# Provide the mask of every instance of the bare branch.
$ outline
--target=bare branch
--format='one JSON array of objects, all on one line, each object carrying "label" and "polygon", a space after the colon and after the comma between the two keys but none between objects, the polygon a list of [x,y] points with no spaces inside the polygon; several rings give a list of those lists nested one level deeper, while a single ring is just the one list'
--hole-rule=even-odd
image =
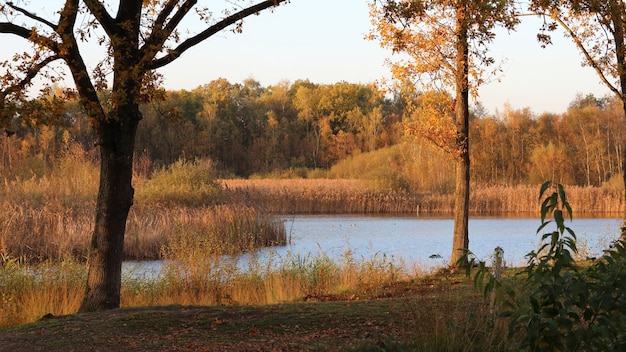
[{"label": "bare branch", "polygon": [[40,22],[48,26],[53,30],[56,30],[57,26],[56,25],[41,17],[27,10],[16,5],[12,2],[7,2],[7,5],[16,11],[20,12],[21,13],[27,17],[32,19],[38,22]]},{"label": "bare branch", "polygon": [[238,22],[251,15],[256,14],[265,9],[276,6],[290,0],[268,0],[242,10],[225,18],[198,34],[182,42],[179,46],[172,50],[165,56],[155,60],[152,63],[148,68],[151,69],[156,69],[164,66],[174,61],[183,53],[190,48],[196,45],[224,29],[225,28]]}]

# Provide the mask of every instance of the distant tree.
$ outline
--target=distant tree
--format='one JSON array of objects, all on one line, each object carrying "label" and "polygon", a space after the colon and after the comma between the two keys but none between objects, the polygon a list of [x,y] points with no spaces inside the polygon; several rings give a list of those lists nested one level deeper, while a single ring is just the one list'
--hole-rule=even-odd
[{"label": "distant tree", "polygon": [[518,22],[514,2],[510,0],[483,0],[479,1],[461,0],[426,0],[410,1],[377,0],[370,2],[371,17],[374,27],[371,38],[380,40],[382,46],[392,49],[393,53],[400,53],[407,56],[406,60],[393,63],[391,69],[394,77],[403,83],[407,93],[413,96],[420,90],[442,90],[448,92],[452,98],[449,102],[447,110],[440,121],[447,121],[446,116],[451,114],[452,124],[455,130],[453,135],[455,150],[453,155],[457,165],[453,247],[450,264],[455,265],[469,245],[468,223],[470,172],[469,139],[469,95],[477,93],[477,89],[487,78],[489,69],[495,61],[488,54],[486,45],[494,39],[493,29],[500,25],[512,30]]},{"label": "distant tree", "polygon": [[[531,9],[535,12],[551,19],[551,21],[546,21],[538,38],[544,45],[551,43],[551,37],[549,32],[554,30],[560,26],[572,40],[583,55],[583,63],[594,69],[603,83],[618,97],[621,102],[625,120],[626,120],[626,2],[622,0],[532,0]],[[626,148],[622,148],[622,171],[624,181],[626,185]],[[625,208],[624,219],[626,223],[626,210]]]},{"label": "distant tree", "polygon": [[[137,126],[142,117],[140,103],[152,100],[160,82],[156,70],[174,61],[189,49],[228,27],[240,32],[244,18],[274,7],[287,0],[271,0],[245,5],[232,1],[233,9],[225,9],[223,18],[216,20],[208,7],[200,7],[195,0],[118,0],[116,9],[102,1],[88,0],[66,0],[61,9],[53,13],[57,20],[51,20],[24,7],[25,1],[0,1],[0,12],[6,20],[0,23],[0,32],[20,37],[32,44],[32,50],[27,53],[16,53],[14,65],[7,61],[4,66],[9,68],[2,80],[4,89],[1,95],[3,107],[17,105],[6,103],[24,97],[22,91],[32,84],[32,79],[39,74],[50,83],[60,78],[54,75],[55,71],[46,69],[54,62],[62,62],[68,70],[76,85],[76,92],[94,130],[101,157],[100,182],[96,208],[96,219],[90,251],[87,289],[79,311],[94,311],[116,308],[120,305],[121,270],[126,219],[133,200],[132,175],[133,155]],[[90,41],[106,46],[106,55],[93,71],[88,68],[84,55],[88,49],[81,44]],[[205,21],[203,31],[184,39],[178,27],[188,19],[190,14],[197,14],[199,19]],[[104,101],[97,91],[108,87],[108,72],[112,72],[112,83],[108,100]]]}]

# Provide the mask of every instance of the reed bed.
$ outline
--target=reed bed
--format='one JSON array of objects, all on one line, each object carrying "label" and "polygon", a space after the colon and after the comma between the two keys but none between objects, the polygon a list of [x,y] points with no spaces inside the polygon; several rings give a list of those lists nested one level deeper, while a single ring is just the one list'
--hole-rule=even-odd
[{"label": "reed bed", "polygon": [[[142,275],[134,271],[125,272],[122,281],[121,302],[123,307],[166,305],[258,305],[291,302],[306,300],[325,300],[329,297],[353,298],[360,294],[381,289],[400,280],[406,280],[416,275],[407,272],[383,256],[357,261],[347,252],[343,261],[336,262],[323,255],[315,257],[290,254],[282,258],[275,256],[271,262],[263,263],[256,261],[252,255],[247,270],[240,270],[231,256],[223,255],[208,255],[202,251],[213,247],[200,236],[194,239],[190,236],[166,253],[167,264],[163,271],[156,275]],[[0,264],[0,328],[17,325],[34,321],[49,313],[55,315],[73,314],[79,308],[84,292],[84,283],[86,279],[86,265],[69,259],[59,262],[48,261],[32,264],[3,255]]]},{"label": "reed bed", "polygon": [[[161,259],[163,249],[181,233],[192,233],[204,236],[206,241],[222,242],[230,246],[233,252],[249,250],[251,247],[284,244],[286,240],[284,225],[270,216],[259,211],[252,207],[243,205],[225,205],[209,207],[170,207],[154,205],[132,207],[129,215],[125,240],[125,259],[130,260]],[[34,208],[27,205],[18,205],[5,202],[0,205],[0,252],[16,257],[37,261],[70,259],[81,260],[87,258],[91,234],[93,230],[95,206],[91,204],[75,205],[71,207],[56,203]]]},{"label": "reed bed", "polygon": [[62,315],[75,313],[78,309],[84,293],[86,278],[86,266],[68,259],[61,262],[48,261],[34,264],[29,264],[20,258],[15,258],[0,254],[0,329],[7,327],[36,321],[46,314]]},{"label": "reed bed", "polygon": [[[221,180],[227,197],[230,201],[260,205],[270,213],[279,214],[304,214],[397,213],[427,215],[431,214],[450,215],[454,213],[454,194],[413,194],[403,191],[382,191],[370,188],[365,181],[355,180],[313,179],[289,179],[275,180],[261,179],[245,180]],[[470,213],[476,215],[494,214],[535,216],[539,212],[538,195],[539,185],[523,186],[472,187],[470,198]],[[595,187],[584,187],[568,186],[568,197],[571,205],[580,214],[598,216],[622,216],[624,209],[624,190],[611,190]]]},{"label": "reed bed", "polygon": [[[512,187],[474,187],[470,194],[470,214],[479,215],[488,215],[492,214],[505,215],[523,215],[538,216],[540,207],[538,200],[538,194],[539,186],[529,186],[525,185]],[[596,187],[589,187],[567,186],[567,193],[568,199],[577,216],[583,215],[588,216],[622,216],[624,211],[624,192],[619,190],[607,190]],[[420,212],[425,214],[434,213],[443,213],[452,214],[454,207],[454,195],[429,195],[423,197],[420,206]]]},{"label": "reed bed", "polygon": [[232,202],[248,204],[255,204],[270,213],[277,214],[340,214],[363,213],[414,213],[419,203],[419,197],[404,191],[383,191],[371,188],[367,185],[367,181],[339,179],[255,179],[247,180],[235,179],[220,181],[224,189],[225,198]]},{"label": "reed bed", "polygon": [[123,286],[122,299],[123,305],[130,306],[183,304],[218,305],[258,305],[282,303],[306,300],[323,300],[330,296],[338,296],[351,297],[357,293],[375,289],[415,276],[395,264],[386,257],[380,256],[366,260],[356,261],[348,255],[341,261],[334,261],[324,255],[317,256],[288,254],[284,257],[275,256],[269,262],[257,262],[253,255],[243,271],[232,257],[198,257],[196,249],[189,247],[185,250],[192,252],[181,257],[177,255],[189,252],[178,251],[175,260],[169,260],[161,276],[150,281],[143,278],[128,279]]}]

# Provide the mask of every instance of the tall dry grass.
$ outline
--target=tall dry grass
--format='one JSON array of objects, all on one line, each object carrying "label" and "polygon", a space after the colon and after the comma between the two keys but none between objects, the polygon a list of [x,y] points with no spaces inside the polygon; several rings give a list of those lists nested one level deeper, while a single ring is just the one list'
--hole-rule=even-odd
[{"label": "tall dry grass", "polygon": [[29,264],[19,258],[15,258],[0,254],[0,329],[11,326],[32,322],[37,320],[46,314],[63,315],[76,312],[83,297],[86,277],[86,266],[71,260],[65,260],[61,262],[48,261],[34,264]]},{"label": "tall dry grass", "polygon": [[305,300],[323,300],[330,296],[339,296],[348,297],[415,276],[396,265],[386,257],[376,257],[365,260],[356,261],[347,254],[342,261],[334,261],[324,255],[316,256],[293,254],[288,254],[284,257],[275,256],[267,262],[259,262],[253,255],[248,258],[249,262],[239,263],[231,256],[217,256],[207,257],[199,254],[198,243],[188,242],[171,258],[159,277],[150,280],[140,277],[128,277],[122,287],[122,305],[129,306],[164,305],[177,304],[232,305],[257,305],[283,303]]},{"label": "tall dry grass", "polygon": [[[488,214],[521,215],[536,216],[540,211],[538,200],[538,193],[539,185],[535,186],[524,185],[512,187],[473,187],[470,196],[470,213],[475,215]],[[568,199],[577,216],[583,215],[590,216],[622,216],[624,209],[624,190],[608,190],[596,187],[590,187],[568,186]],[[420,211],[424,213],[441,212],[452,214],[454,207],[454,195],[429,195],[422,198],[420,205]]]},{"label": "tall dry grass", "polygon": [[[125,272],[122,281],[121,302],[123,307],[178,304],[183,305],[252,305],[281,303],[305,300],[324,300],[330,297],[354,298],[366,292],[376,295],[381,293],[372,291],[385,288],[397,281],[415,277],[414,273],[408,273],[384,256],[355,260],[347,251],[343,261],[333,261],[323,255],[316,257],[290,254],[282,258],[275,256],[270,262],[260,262],[251,255],[246,269],[242,270],[233,257],[219,253],[220,249],[203,240],[203,236],[196,234],[183,238],[166,253],[167,265],[159,275],[145,275],[131,271]],[[56,315],[72,314],[79,308],[84,292],[84,283],[86,279],[86,265],[74,261],[29,263],[2,255],[0,263],[0,328],[17,325],[34,321],[49,313]]]},{"label": "tall dry grass", "polygon": [[[283,224],[252,207],[243,205],[226,205],[211,207],[169,207],[152,205],[133,207],[129,214],[125,239],[124,256],[127,260],[161,259],[163,249],[173,244],[181,233],[201,234],[205,241],[212,241],[231,248],[231,252],[244,251],[256,246],[263,246],[286,243],[286,234]],[[58,203],[48,204],[37,208],[7,203],[3,203],[0,208],[0,253],[9,254],[14,257],[27,258],[31,261],[41,261],[49,259],[61,261],[68,258],[79,260],[84,260],[87,256],[93,228],[95,206],[66,207]]]},{"label": "tall dry grass", "polygon": [[[260,205],[270,213],[281,214],[308,214],[323,213],[334,214],[367,213],[444,214],[454,214],[454,194],[434,194],[430,193],[414,194],[403,191],[381,191],[370,187],[367,181],[338,179],[283,179],[279,180],[261,179],[244,180],[240,179],[221,180],[226,198],[234,202]],[[470,213],[477,215],[481,214],[528,215],[533,216],[539,213],[538,194],[539,186],[524,186],[506,187],[484,187],[474,186],[470,195]],[[569,201],[578,214],[601,216],[613,215],[622,216],[624,207],[624,191],[619,189],[570,186],[568,190]]]},{"label": "tall dry grass", "polygon": [[[254,245],[265,245],[285,242],[285,233],[281,223],[274,222],[270,216],[250,205],[236,204],[215,206],[221,201],[221,190],[214,179],[211,162],[198,161],[190,162],[180,161],[166,168],[156,171],[151,179],[136,178],[136,204],[130,210],[125,241],[125,258],[130,260],[157,259],[162,258],[162,250],[176,234],[182,231],[201,232],[213,240],[231,242],[249,242],[248,236],[255,235]],[[11,180],[6,179],[0,186],[2,197],[0,205],[0,253],[36,261],[50,259],[62,261],[67,258],[83,260],[87,257],[95,216],[95,202],[99,182],[97,166],[82,155],[80,151],[75,151],[60,159],[49,174],[22,180],[18,178]],[[246,246],[239,244],[241,250]]]},{"label": "tall dry grass", "polygon": [[368,181],[340,179],[253,179],[247,180],[237,179],[221,180],[224,190],[225,199],[231,202],[249,204],[254,204],[271,213],[278,214],[339,214],[362,213],[414,213],[419,203],[419,196],[413,195],[405,191],[384,191],[368,187]]}]

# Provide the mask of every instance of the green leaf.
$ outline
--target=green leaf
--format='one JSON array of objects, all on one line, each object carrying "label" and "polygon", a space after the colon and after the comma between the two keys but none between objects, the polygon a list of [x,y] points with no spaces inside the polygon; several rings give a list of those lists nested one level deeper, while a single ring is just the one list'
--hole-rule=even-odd
[{"label": "green leaf", "polygon": [[555,210],[554,213],[554,217],[559,233],[564,233],[565,229],[563,214],[564,213],[560,210]]},{"label": "green leaf", "polygon": [[578,239],[577,238],[574,232],[571,228],[567,227],[565,227],[565,230],[571,235],[574,240]]},{"label": "green leaf", "polygon": [[544,222],[548,212],[551,210],[551,197],[548,197],[542,202],[541,207],[541,221]]},{"label": "green leaf", "polygon": [[541,226],[537,229],[536,233],[538,233],[546,226],[552,222],[553,221],[545,221],[543,222],[542,222]]},{"label": "green leaf", "polygon": [[563,185],[561,184],[557,184],[557,188],[559,196],[561,200],[562,205],[563,204],[567,203],[566,196]]},{"label": "green leaf", "polygon": [[552,181],[547,181],[543,183],[540,189],[539,201],[540,200],[541,200],[543,196],[545,191],[549,188],[552,183]]},{"label": "green leaf", "polygon": [[573,218],[573,216],[572,213],[573,215],[572,209],[569,203],[565,203],[563,204],[566,209],[568,213],[568,215],[570,219],[570,222]]}]

